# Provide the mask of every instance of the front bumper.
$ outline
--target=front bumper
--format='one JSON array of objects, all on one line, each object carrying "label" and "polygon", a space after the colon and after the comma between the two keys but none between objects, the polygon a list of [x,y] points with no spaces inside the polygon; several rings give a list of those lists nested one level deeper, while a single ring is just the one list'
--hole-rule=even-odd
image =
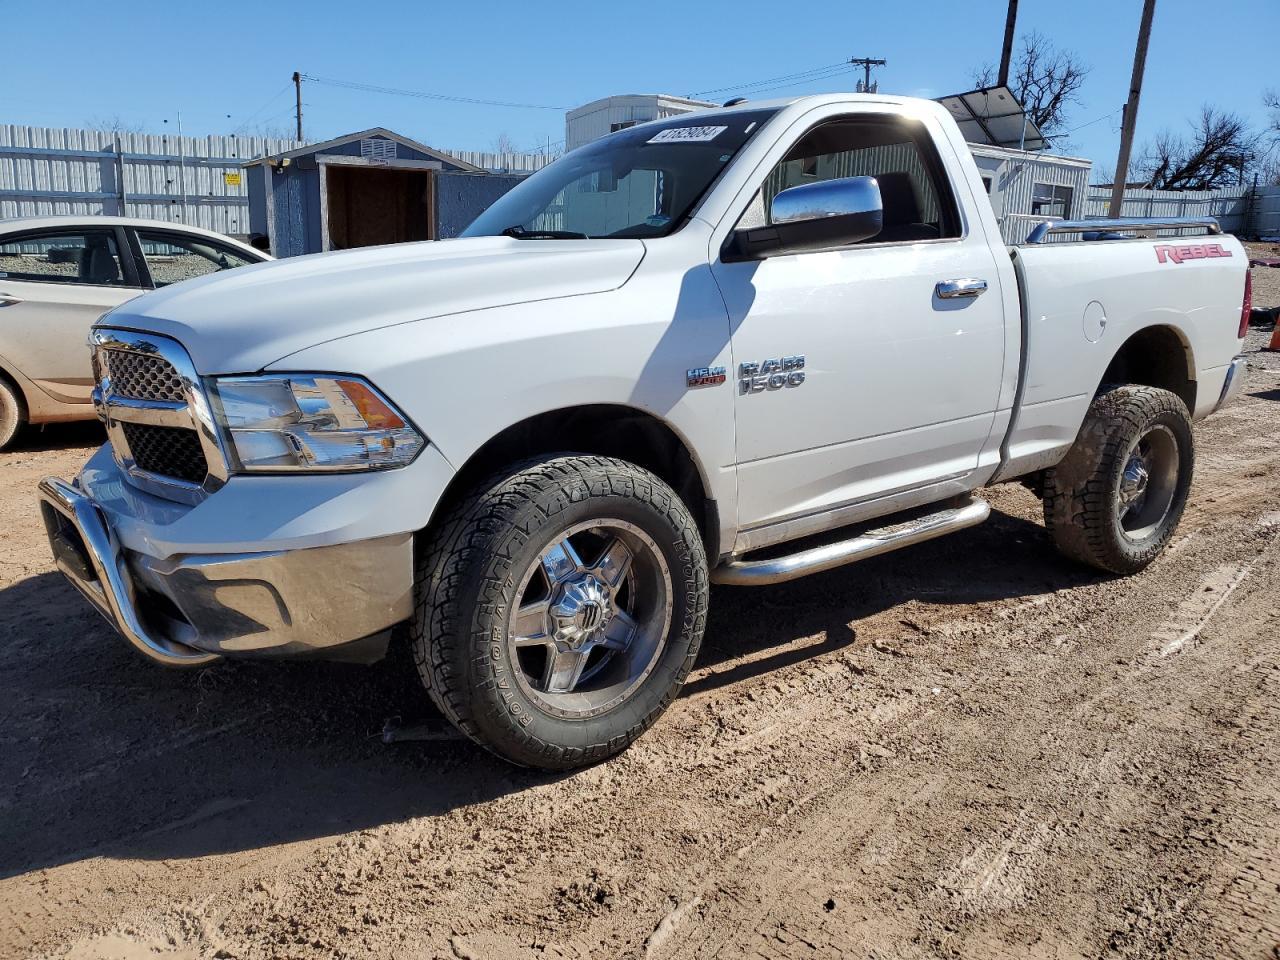
[{"label": "front bumper", "polygon": [[153,660],[169,666],[198,666],[221,656],[278,655],[368,660],[378,656],[386,631],[412,614],[412,534],[404,533],[329,545],[264,552],[177,555],[162,559],[123,548],[104,511],[91,497],[62,480],[50,478],[39,483],[41,509],[57,567],[134,648]]},{"label": "front bumper", "polygon": [[1247,370],[1247,359],[1242,356],[1236,356],[1228,366],[1219,400],[1215,408],[1215,412],[1222,409],[1236,400],[1243,391],[1245,385]]}]

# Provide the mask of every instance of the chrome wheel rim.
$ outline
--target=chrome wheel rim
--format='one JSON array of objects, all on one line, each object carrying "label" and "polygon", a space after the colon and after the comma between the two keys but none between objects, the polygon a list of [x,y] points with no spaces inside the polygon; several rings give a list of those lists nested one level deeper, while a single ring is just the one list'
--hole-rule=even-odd
[{"label": "chrome wheel rim", "polygon": [[1129,449],[1116,492],[1116,517],[1121,534],[1130,541],[1146,540],[1160,527],[1172,508],[1177,488],[1179,472],[1179,445],[1176,437],[1167,426],[1157,425],[1141,435]]},{"label": "chrome wheel rim", "polygon": [[523,573],[507,623],[508,646],[513,672],[523,691],[538,708],[560,718],[584,718],[607,712],[627,701],[653,671],[664,649],[671,622],[673,590],[669,566],[654,540],[639,527],[615,518],[578,523],[547,542]]}]

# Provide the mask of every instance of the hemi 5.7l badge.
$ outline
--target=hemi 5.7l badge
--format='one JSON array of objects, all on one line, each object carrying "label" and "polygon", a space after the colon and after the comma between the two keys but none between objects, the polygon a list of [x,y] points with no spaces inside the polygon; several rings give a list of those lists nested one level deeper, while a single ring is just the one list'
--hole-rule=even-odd
[{"label": "hemi 5.7l badge", "polygon": [[687,370],[687,386],[691,388],[695,387],[710,386],[721,384],[725,382],[727,378],[726,368],[722,366],[706,367]]}]

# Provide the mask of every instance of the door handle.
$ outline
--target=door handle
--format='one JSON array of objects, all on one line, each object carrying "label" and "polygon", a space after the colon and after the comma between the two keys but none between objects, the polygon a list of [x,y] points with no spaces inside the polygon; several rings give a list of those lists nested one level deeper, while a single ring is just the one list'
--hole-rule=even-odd
[{"label": "door handle", "polygon": [[974,278],[962,278],[938,282],[934,291],[939,299],[974,298],[987,291],[988,285],[985,280]]},{"label": "door handle", "polygon": [[22,298],[4,292],[0,292],[0,305],[6,305],[20,303],[22,302]]}]

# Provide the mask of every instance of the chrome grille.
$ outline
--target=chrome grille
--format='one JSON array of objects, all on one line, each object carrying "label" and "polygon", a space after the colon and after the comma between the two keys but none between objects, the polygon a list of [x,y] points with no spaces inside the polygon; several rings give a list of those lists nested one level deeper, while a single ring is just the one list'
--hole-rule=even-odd
[{"label": "chrome grille", "polygon": [[212,414],[199,376],[186,350],[176,341],[161,335],[98,327],[90,333],[97,383],[93,401],[106,427],[114,456],[130,483],[150,493],[192,505],[219,489],[228,479],[229,474]]},{"label": "chrome grille", "polygon": [[191,483],[199,484],[206,478],[208,467],[199,438],[194,430],[129,423],[121,423],[133,461],[139,469],[162,476],[172,477]]},{"label": "chrome grille", "polygon": [[183,387],[183,378],[169,362],[159,356],[108,348],[105,352],[107,370],[113,393],[120,396],[151,401],[183,402],[185,398]]}]

